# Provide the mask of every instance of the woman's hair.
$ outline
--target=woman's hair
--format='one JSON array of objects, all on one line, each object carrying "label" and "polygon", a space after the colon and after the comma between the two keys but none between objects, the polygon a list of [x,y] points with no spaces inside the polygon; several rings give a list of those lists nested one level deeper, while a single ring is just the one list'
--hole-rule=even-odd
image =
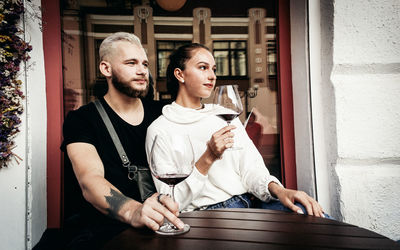
[{"label": "woman's hair", "polygon": [[126,41],[139,47],[139,48],[143,48],[139,38],[133,34],[125,32],[116,32],[104,39],[101,44],[99,50],[100,61],[104,60],[108,55],[112,53],[112,51],[114,48],[114,44],[119,41]]},{"label": "woman's hair", "polygon": [[202,48],[210,51],[209,48],[201,44],[196,43],[187,44],[182,46],[177,49],[170,55],[169,59],[169,63],[166,74],[167,80],[167,89],[171,96],[174,101],[177,96],[179,88],[179,83],[178,79],[174,76],[174,71],[177,67],[183,71],[185,68],[186,62],[192,58],[194,50]]}]

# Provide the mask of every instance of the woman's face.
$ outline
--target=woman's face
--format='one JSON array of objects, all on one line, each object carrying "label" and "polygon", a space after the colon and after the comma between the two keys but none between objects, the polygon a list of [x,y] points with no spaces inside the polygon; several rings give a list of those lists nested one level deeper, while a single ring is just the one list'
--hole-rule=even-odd
[{"label": "woman's face", "polygon": [[203,48],[199,48],[192,51],[192,57],[186,62],[185,66],[185,70],[182,71],[182,76],[184,81],[183,86],[180,86],[185,88],[187,94],[193,97],[206,98],[210,96],[212,92],[215,85],[216,79],[215,71],[216,67],[214,58],[212,54],[207,50]]}]

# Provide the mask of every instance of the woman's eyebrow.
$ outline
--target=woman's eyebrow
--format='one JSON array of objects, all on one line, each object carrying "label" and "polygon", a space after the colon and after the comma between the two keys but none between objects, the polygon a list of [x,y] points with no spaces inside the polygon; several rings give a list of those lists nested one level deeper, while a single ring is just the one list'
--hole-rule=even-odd
[{"label": "woman's eyebrow", "polygon": [[[210,65],[208,62],[201,61],[197,63],[197,65],[202,64],[206,64],[207,66],[211,66]],[[215,63],[212,67],[216,67]]]}]

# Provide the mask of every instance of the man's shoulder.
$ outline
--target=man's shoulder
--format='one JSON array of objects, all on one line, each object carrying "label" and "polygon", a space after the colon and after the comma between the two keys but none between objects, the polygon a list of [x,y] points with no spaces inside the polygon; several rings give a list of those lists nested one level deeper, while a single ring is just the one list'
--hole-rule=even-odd
[{"label": "man's shoulder", "polygon": [[69,111],[65,118],[64,123],[64,125],[77,122],[82,123],[87,123],[91,121],[94,121],[98,115],[98,113],[95,107],[94,103],[90,102],[90,103],[83,105],[77,109]]},{"label": "man's shoulder", "polygon": [[142,99],[142,102],[145,107],[152,110],[157,110],[161,112],[162,108],[168,103],[162,102],[164,101],[152,100]]},{"label": "man's shoulder", "polygon": [[145,111],[145,115],[150,123],[154,121],[156,119],[162,114],[162,110],[165,105],[165,103],[160,101],[150,100],[142,100],[143,102],[144,107]]}]

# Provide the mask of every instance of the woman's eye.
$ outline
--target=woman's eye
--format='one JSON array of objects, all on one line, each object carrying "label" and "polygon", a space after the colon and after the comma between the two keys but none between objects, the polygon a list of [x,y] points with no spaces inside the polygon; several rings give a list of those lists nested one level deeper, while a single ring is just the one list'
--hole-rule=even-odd
[{"label": "woman's eye", "polygon": [[204,66],[200,66],[201,71],[202,70],[205,70],[207,68]]}]

